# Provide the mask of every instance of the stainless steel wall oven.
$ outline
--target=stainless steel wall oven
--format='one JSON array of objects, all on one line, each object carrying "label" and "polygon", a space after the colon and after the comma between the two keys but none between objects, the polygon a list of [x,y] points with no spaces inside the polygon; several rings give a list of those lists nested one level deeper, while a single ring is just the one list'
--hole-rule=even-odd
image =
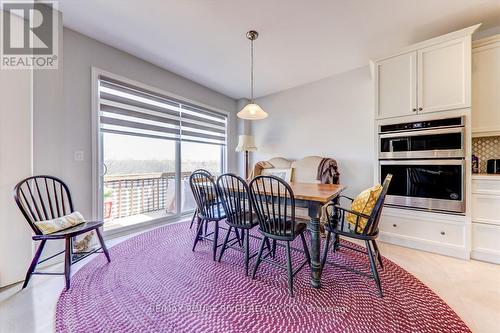
[{"label": "stainless steel wall oven", "polygon": [[464,117],[452,118],[380,126],[379,137],[379,161],[380,179],[384,179],[389,172],[394,175],[386,200],[386,204],[410,208],[457,213],[465,213],[465,151],[464,140],[465,136]]}]

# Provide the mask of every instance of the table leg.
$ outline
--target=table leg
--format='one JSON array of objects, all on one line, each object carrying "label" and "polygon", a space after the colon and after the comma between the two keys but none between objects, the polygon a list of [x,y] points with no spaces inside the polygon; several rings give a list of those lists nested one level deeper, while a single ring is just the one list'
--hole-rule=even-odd
[{"label": "table leg", "polygon": [[311,281],[313,288],[321,288],[321,275],[320,252],[320,245],[321,241],[320,232],[319,206],[316,202],[311,202],[308,209],[309,211],[310,222],[308,227],[310,231],[311,235],[311,248],[310,252],[311,260]]}]

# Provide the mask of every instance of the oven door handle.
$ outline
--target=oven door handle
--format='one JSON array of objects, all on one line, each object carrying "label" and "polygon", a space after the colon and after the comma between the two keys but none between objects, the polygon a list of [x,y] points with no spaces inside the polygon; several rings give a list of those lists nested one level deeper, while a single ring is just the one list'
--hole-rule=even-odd
[{"label": "oven door handle", "polygon": [[458,165],[465,166],[465,160],[461,159],[460,160],[448,159],[428,159],[424,160],[379,160],[379,164],[382,165]]},{"label": "oven door handle", "polygon": [[464,136],[465,128],[463,127],[457,127],[453,128],[449,128],[435,129],[425,130],[406,132],[399,132],[395,133],[381,134],[379,135],[380,139],[388,138],[407,137],[411,137],[427,135],[436,135],[447,134],[460,133]]}]

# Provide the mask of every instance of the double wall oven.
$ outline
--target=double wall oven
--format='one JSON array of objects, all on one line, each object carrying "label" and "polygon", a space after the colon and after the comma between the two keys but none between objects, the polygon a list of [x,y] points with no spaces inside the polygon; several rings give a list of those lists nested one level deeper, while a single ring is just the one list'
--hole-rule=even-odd
[{"label": "double wall oven", "polygon": [[384,179],[387,174],[394,174],[386,200],[386,204],[410,208],[463,214],[465,210],[465,126],[463,117],[441,119],[379,126],[379,163],[380,179]]}]

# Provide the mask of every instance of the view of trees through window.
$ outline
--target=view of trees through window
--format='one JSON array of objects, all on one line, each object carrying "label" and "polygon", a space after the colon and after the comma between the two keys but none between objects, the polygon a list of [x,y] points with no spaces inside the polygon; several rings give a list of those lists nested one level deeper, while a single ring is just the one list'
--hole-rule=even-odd
[{"label": "view of trees through window", "polygon": [[[132,136],[104,133],[104,158],[106,169],[106,175],[119,175],[145,173],[154,173],[175,172],[175,142],[166,140],[145,138]],[[221,153],[221,146],[202,143],[188,142],[181,143],[181,168],[183,172],[192,171],[202,168],[209,170],[214,173],[220,173],[222,168]]]},{"label": "view of trees through window", "polygon": [[[102,133],[104,173],[103,181],[104,215],[106,228],[115,228],[159,218],[178,213],[176,193],[176,141],[132,135],[108,133]],[[220,174],[223,167],[222,146],[218,145],[194,142],[182,142],[180,146],[181,152],[181,190],[181,212],[191,211],[194,207],[194,202],[189,186],[188,178],[191,172],[197,169],[203,168],[215,174]]]}]

